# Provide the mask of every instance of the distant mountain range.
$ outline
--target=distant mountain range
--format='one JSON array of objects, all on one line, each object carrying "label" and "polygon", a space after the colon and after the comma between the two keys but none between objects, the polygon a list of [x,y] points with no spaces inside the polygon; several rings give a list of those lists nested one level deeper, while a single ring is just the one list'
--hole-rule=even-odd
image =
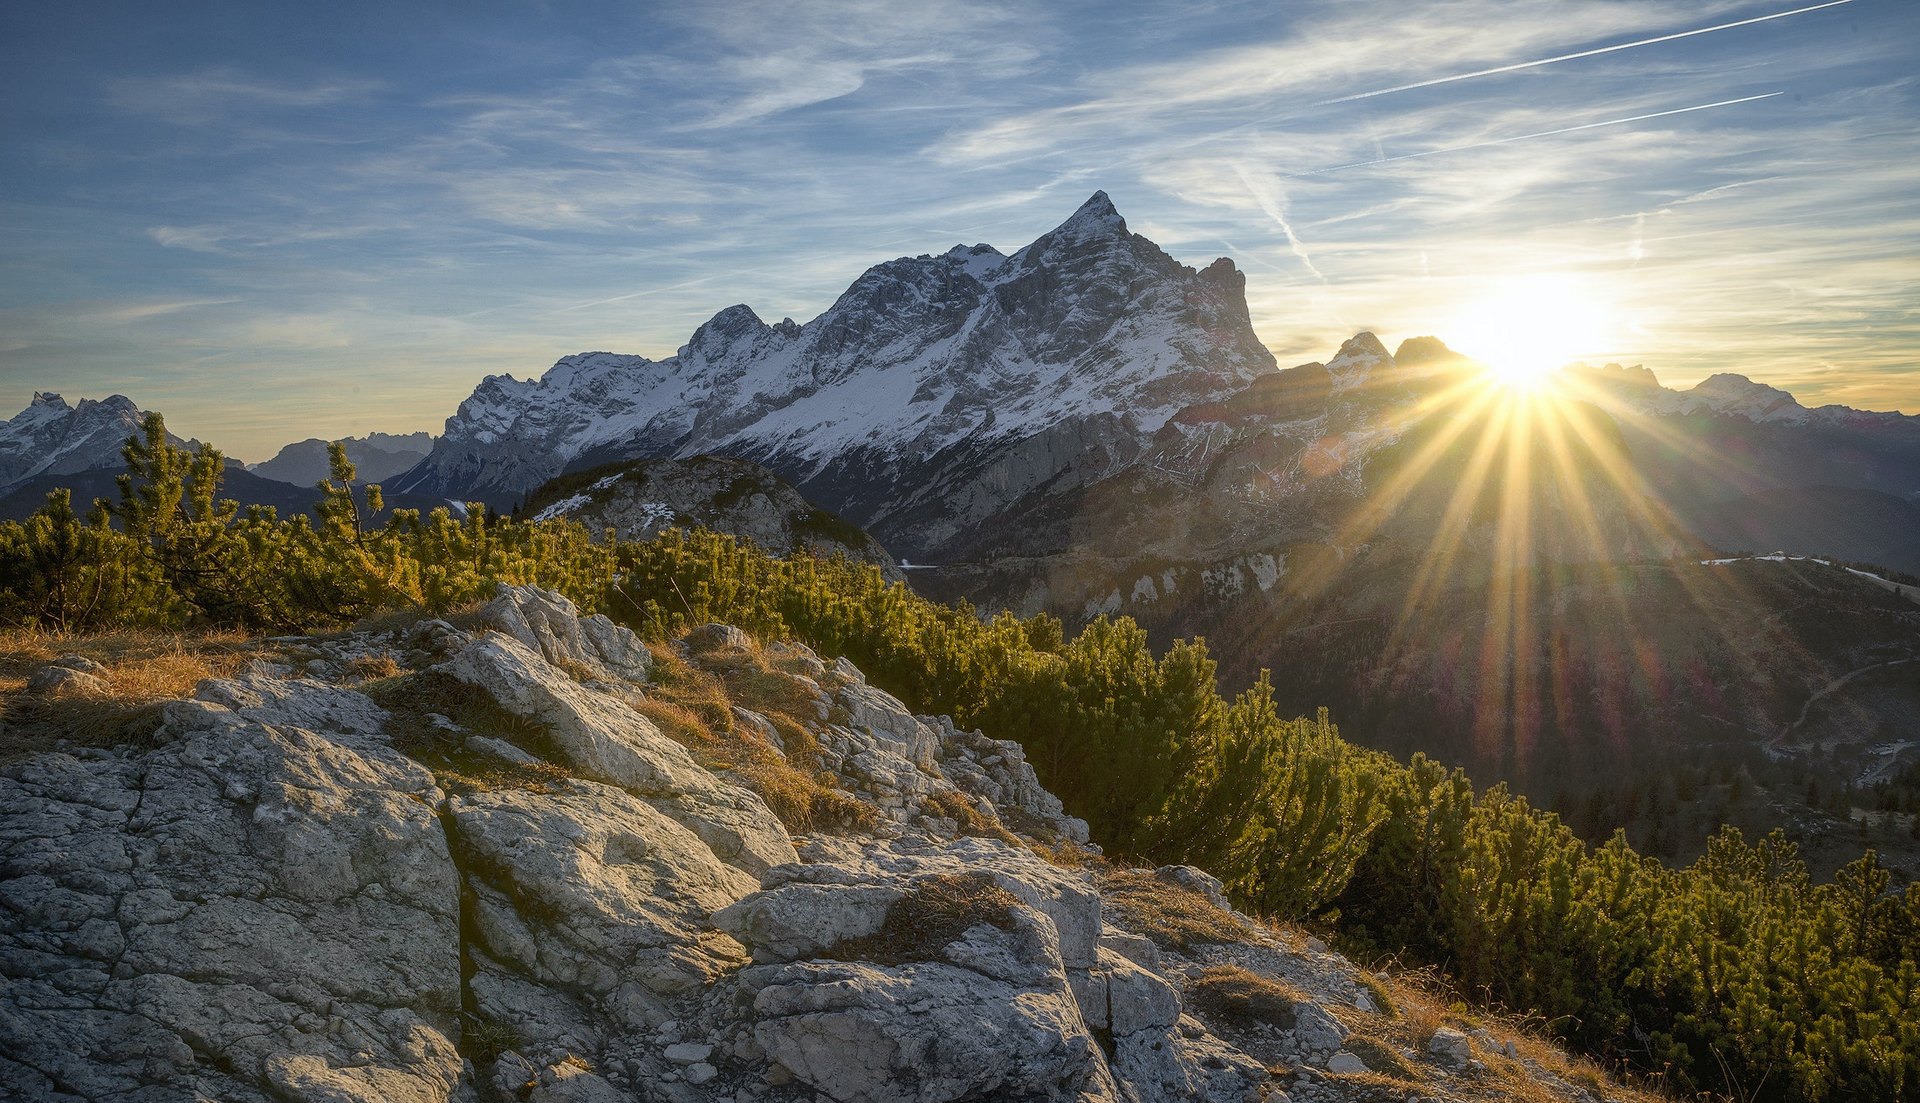
[{"label": "distant mountain range", "polygon": [[27,408],[0,426],[0,495],[8,494],[37,478],[66,476],[103,468],[120,469],[123,443],[139,431],[144,414],[127,396],[113,395],[103,400],[82,399],[77,407],[71,405],[58,393],[36,392]]},{"label": "distant mountain range", "polygon": [[[875,265],[813,321],[766,323],[744,304],[721,310],[666,360],[596,351],[563,358],[538,379],[486,377],[433,440],[372,436],[349,452],[403,506],[472,501],[630,527],[662,513],[741,529],[746,515],[713,507],[740,475],[712,464],[757,463],[778,484],[783,542],[803,517],[842,517],[916,563],[915,588],[991,609],[1057,613],[1074,626],[1099,613],[1134,615],[1160,640],[1197,632],[1215,641],[1230,683],[1271,667],[1282,701],[1304,709],[1327,702],[1359,724],[1354,737],[1398,750],[1426,748],[1546,793],[1672,775],[1678,754],[1755,767],[1788,754],[1837,783],[1882,776],[1920,750],[1875,760],[1875,725],[1920,712],[1920,690],[1887,688],[1817,751],[1781,735],[1812,694],[1862,668],[1920,653],[1920,605],[1837,566],[1741,569],[1731,598],[1711,584],[1737,576],[1697,562],[1723,553],[1780,551],[1920,573],[1920,418],[1829,406],[1809,410],[1783,391],[1726,373],[1679,392],[1640,366],[1569,367],[1552,399],[1499,390],[1482,366],[1425,336],[1390,350],[1371,333],[1357,334],[1326,361],[1280,369],[1251,328],[1243,275],[1225,258],[1195,270],[1130,229],[1102,192],[1057,227],[1010,255],[980,244]],[[40,396],[0,432],[0,509],[21,516],[52,481],[106,481],[138,411],[121,396],[71,409],[55,396]],[[308,483],[320,476],[325,444],[310,439],[229,480],[229,493],[305,508],[262,474]],[[1544,761],[1579,762],[1584,782],[1540,773]],[[1526,751],[1546,739],[1566,748],[1557,758]]]},{"label": "distant mountain range", "polygon": [[[410,469],[426,457],[434,440],[427,432],[398,435],[376,432],[362,438],[344,438],[348,458],[356,465],[356,478],[368,482],[383,482]],[[320,438],[308,439],[284,446],[272,459],[248,466],[249,471],[260,477],[307,487],[329,476],[328,441]]]},{"label": "distant mountain range", "polygon": [[[116,476],[124,469],[122,450],[128,438],[139,435],[146,412],[124,394],[70,405],[58,394],[38,392],[25,410],[0,426],[0,519],[22,519],[44,504],[48,491],[66,487],[81,513],[95,498],[117,499]],[[312,439],[284,447],[274,458],[251,468],[229,458],[222,476],[222,495],[248,505],[272,506],[283,515],[304,512],[318,500],[314,485],[327,475],[327,441]],[[376,482],[420,462],[432,443],[425,432],[405,435],[373,434],[366,438],[346,438],[348,453],[358,466],[357,477],[364,482]],[[446,503],[397,494],[388,500],[397,507],[430,508]],[[197,448],[200,442],[168,434],[176,446]]]},{"label": "distant mountain range", "polygon": [[[1224,258],[1195,271],[1133,232],[1101,192],[1061,225],[1010,256],[981,244],[872,267],[818,319],[765,325],[746,305],[722,310],[667,360],[595,352],[564,358],[536,381],[489,376],[461,406],[425,461],[389,483],[393,489],[508,508],[549,477],[616,459],[714,454],[758,461],[917,562],[950,563],[1116,547],[1131,553],[1226,556],[1268,550],[1277,528],[1303,540],[1331,541],[1375,488],[1369,473],[1376,458],[1389,465],[1437,411],[1432,402],[1478,371],[1435,339],[1417,337],[1392,354],[1371,334],[1356,335],[1330,361],[1279,371],[1250,327],[1242,275]],[[1604,462],[1626,478],[1585,478],[1587,494],[1615,506],[1601,550],[1569,542],[1565,527],[1541,538],[1541,553],[1571,559],[1672,553],[1687,545],[1798,551],[1919,570],[1920,418],[1829,407],[1807,410],[1784,391],[1721,374],[1683,392],[1661,387],[1649,370],[1611,366],[1566,372],[1572,393],[1614,417],[1580,445],[1616,453]],[[1648,494],[1671,513],[1661,528],[1628,521]],[[1187,520],[1151,530],[1169,507]]]}]

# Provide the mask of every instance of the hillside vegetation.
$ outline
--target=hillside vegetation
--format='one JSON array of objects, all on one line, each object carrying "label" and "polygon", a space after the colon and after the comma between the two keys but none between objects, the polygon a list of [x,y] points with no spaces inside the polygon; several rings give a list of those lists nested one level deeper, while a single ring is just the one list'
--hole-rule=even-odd
[{"label": "hillside vegetation", "polygon": [[647,543],[596,542],[577,524],[510,524],[475,508],[465,519],[401,510],[373,525],[351,494],[352,468],[338,452],[317,522],[218,501],[219,453],[170,446],[157,416],[128,448],[120,498],[82,519],[59,492],[29,521],[0,527],[0,618],[65,631],[131,627],[311,631],[399,608],[439,613],[476,601],[501,581],[547,586],[656,640],[717,620],[849,659],[910,706],[1024,745],[1040,779],[1116,856],[1199,865],[1220,877],[1241,906],[1268,916],[1325,922],[1360,954],[1400,954],[1438,964],[1485,1003],[1542,1015],[1554,1031],[1598,1056],[1627,1062],[1683,1091],[1716,1091],[1746,1099],[1920,1099],[1920,888],[1890,895],[1888,874],[1871,852],[1817,885],[1788,841],[1722,832],[1692,866],[1674,869],[1636,853],[1621,837],[1591,849],[1554,816],[1417,754],[1407,764],[1345,743],[1326,714],[1293,720],[1278,714],[1267,682],[1223,700],[1205,644],[1179,641],[1157,656],[1132,620],[1097,619],[1070,642],[1052,617],[979,619],[971,607],[930,604],[868,566],[811,559],[778,560],[720,534],[672,530]]}]

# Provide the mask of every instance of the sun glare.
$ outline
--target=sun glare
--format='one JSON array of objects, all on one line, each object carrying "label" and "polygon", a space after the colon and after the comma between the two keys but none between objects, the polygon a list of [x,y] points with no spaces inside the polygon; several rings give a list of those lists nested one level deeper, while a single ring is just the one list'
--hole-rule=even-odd
[{"label": "sun glare", "polygon": [[1534,390],[1551,384],[1557,370],[1573,360],[1604,347],[1611,324],[1605,304],[1592,289],[1569,277],[1545,275],[1505,280],[1487,289],[1445,332],[1448,344],[1460,353],[1486,363],[1499,381],[1515,389]]}]

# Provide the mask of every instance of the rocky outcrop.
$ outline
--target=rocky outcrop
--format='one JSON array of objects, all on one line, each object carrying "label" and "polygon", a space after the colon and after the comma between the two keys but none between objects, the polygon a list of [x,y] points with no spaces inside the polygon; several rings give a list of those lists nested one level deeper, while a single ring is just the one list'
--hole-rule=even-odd
[{"label": "rocky outcrop", "polygon": [[[1041,788],[1017,747],[911,712],[848,665],[793,645],[759,646],[731,627],[706,625],[680,644],[684,661],[725,673],[753,657],[786,684],[781,724],[736,703],[734,740],[809,739],[808,769],[874,814],[856,831],[794,835],[740,777],[653,722],[659,665],[632,634],[534,589],[508,588],[462,627],[432,620],[378,634],[281,641],[282,659],[197,688],[139,746],[66,747],[0,771],[0,1080],[18,1100],[458,1101],[747,1103],[1175,1100],[1340,1099],[1367,1086],[1342,1019],[1370,1005],[1353,967],[1238,918],[1241,941],[1201,947],[1176,942],[1113,897],[1101,867],[1050,861],[1086,832]],[[1461,1083],[1514,1056],[1495,1042],[1438,1034],[1407,1057]],[[1219,1014],[1217,975],[1227,967],[1288,991],[1294,1001],[1258,1023]],[[1225,909],[1218,882],[1195,869],[1131,875],[1131,892],[1182,894],[1189,907]]]}]

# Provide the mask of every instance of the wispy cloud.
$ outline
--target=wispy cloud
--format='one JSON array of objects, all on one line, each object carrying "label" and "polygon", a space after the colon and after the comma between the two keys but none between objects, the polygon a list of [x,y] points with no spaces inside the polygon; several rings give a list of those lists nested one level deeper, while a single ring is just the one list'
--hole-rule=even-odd
[{"label": "wispy cloud", "polygon": [[232,67],[221,67],[189,73],[150,77],[119,77],[109,81],[109,99],[125,110],[171,118],[177,121],[197,121],[207,114],[223,112],[242,107],[317,107],[370,98],[385,86],[380,80],[339,77],[314,81],[275,81]]},{"label": "wispy cloud", "polygon": [[1285,194],[1279,182],[1270,176],[1259,178],[1249,172],[1245,166],[1236,164],[1233,171],[1261,208],[1281,229],[1291,252],[1312,275],[1323,284],[1327,282],[1324,274],[1315,266],[1305,246],[1286,219],[1285,208]]},{"label": "wispy cloud", "polygon": [[[1910,375],[1920,327],[1910,289],[1920,285],[1920,93],[1910,69],[1920,7],[1883,3],[1627,0],[1544,6],[1527,0],[1195,5],[829,2],[779,7],[732,0],[702,5],[620,5],[589,25],[531,11],[408,8],[413,34],[350,43],[323,7],[269,20],[235,10],[222,22],[185,13],[174,37],[71,35],[55,49],[0,41],[0,60],[39,89],[1,125],[0,403],[40,388],[127,392],[244,455],[298,436],[436,425],[486,372],[535,374],[559,355],[592,347],[666,356],[718,308],[744,300],[766,317],[812,317],[870,263],[979,240],[1014,249],[1055,224],[1097,187],[1109,191],[1132,224],[1192,264],[1225,250],[1246,268],[1255,326],[1280,359],[1320,359],[1356,328],[1441,334],[1501,277],[1567,271],[1609,299],[1624,325],[1593,357],[1642,361],[1678,383],[1732,369],[1834,399],[1920,408]],[[239,378],[250,380],[251,422],[226,410]],[[298,42],[341,41],[324,62]]]}]

